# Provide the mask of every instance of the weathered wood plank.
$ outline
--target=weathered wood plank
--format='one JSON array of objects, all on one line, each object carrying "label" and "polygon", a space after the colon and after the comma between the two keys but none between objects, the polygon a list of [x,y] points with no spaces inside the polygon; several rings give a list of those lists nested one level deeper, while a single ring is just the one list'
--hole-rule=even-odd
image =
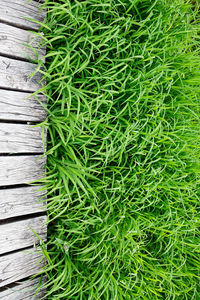
[{"label": "weathered wood plank", "polygon": [[31,229],[33,229],[44,241],[46,238],[46,216],[42,216],[40,217],[30,218],[30,219],[19,221],[3,224],[0,225],[0,254],[2,254],[21,249],[31,246],[38,242],[38,239]]},{"label": "weathered wood plank", "polygon": [[35,70],[37,66],[34,64],[4,57],[0,57],[0,88],[11,89],[34,92],[40,88],[42,86],[38,83],[41,79],[41,75],[38,71],[33,78],[28,77],[35,71]]},{"label": "weathered wood plank", "polygon": [[42,258],[42,254],[37,251],[33,249],[31,252],[31,250],[27,251],[21,251],[14,253],[3,255],[0,260],[0,288],[9,284],[28,277],[31,276],[40,272],[42,267],[45,265],[45,260],[43,260],[39,263],[38,263]]},{"label": "weathered wood plank", "polygon": [[26,19],[27,18],[33,19],[42,22],[44,18],[45,14],[45,12],[43,11],[39,11],[39,7],[40,5],[39,1],[35,1],[31,0],[29,3],[25,3],[28,1],[22,0],[1,0],[1,6],[0,21],[16,26],[26,29],[33,29],[37,30],[40,26],[40,25]]},{"label": "weathered wood plank", "polygon": [[36,99],[36,97],[26,98],[30,97],[30,93],[10,91],[0,89],[0,119],[3,120],[27,121],[44,121],[46,117],[46,111],[38,101],[37,99],[38,97],[41,102],[41,103],[45,104],[46,100],[45,101],[45,96],[41,95],[38,95]]},{"label": "weathered wood plank", "polygon": [[[45,196],[44,198],[45,192],[43,191],[38,191],[39,187],[40,186],[26,186],[28,187],[20,188],[4,189],[0,190],[0,220],[8,219],[8,218],[31,214],[41,212],[45,210],[43,206],[46,204],[45,201]],[[42,199],[40,198],[43,197]]]},{"label": "weathered wood plank", "polygon": [[38,179],[44,176],[45,171],[43,167],[44,167],[46,161],[45,157],[41,159],[39,155],[33,155],[28,156],[4,156],[6,157],[1,156],[0,159],[0,186],[14,185],[19,184],[26,184]]},{"label": "weathered wood plank", "polygon": [[34,279],[22,282],[18,282],[14,287],[10,288],[7,289],[1,292],[0,293],[0,299],[7,300],[40,300],[45,294],[45,290],[44,288],[39,291],[35,297],[35,295],[39,282],[40,278],[36,278]]},{"label": "weathered wood plank", "polygon": [[[41,40],[37,38],[34,34],[25,30],[8,25],[1,23],[0,24],[0,54],[7,55],[11,55],[15,58],[20,58],[35,59],[37,58],[34,52],[30,47],[33,47],[38,53],[38,58],[40,58],[45,55],[45,49],[39,47],[39,44]],[[29,47],[25,46],[27,45],[31,46]]]},{"label": "weathered wood plank", "polygon": [[0,153],[42,153],[43,151],[42,132],[40,127],[33,127],[32,125],[20,124],[16,124],[0,123]]}]

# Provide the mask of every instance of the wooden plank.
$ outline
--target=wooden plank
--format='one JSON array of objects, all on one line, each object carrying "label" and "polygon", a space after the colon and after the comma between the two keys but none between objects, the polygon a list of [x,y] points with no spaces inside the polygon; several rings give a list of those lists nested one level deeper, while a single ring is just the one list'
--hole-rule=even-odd
[{"label": "wooden plank", "polygon": [[[35,293],[37,290],[40,279],[38,278],[36,278],[34,279],[22,282],[18,282],[15,286],[4,290],[5,291],[0,292],[0,299],[7,300],[38,300],[42,298],[45,294],[45,289],[43,288],[40,290],[39,291],[35,297]],[[44,282],[43,280],[42,284]]]},{"label": "wooden plank", "polygon": [[43,158],[41,159],[39,155],[31,155],[29,156],[0,156],[0,186],[4,186],[29,183],[32,181],[37,180],[44,177],[44,173],[45,171],[43,168],[47,159]]},{"label": "wooden plank", "polygon": [[20,124],[16,124],[0,123],[0,153],[42,153],[43,151],[42,132],[40,127],[33,127],[32,125]]},{"label": "wooden plank", "polygon": [[[38,191],[39,187],[37,186],[28,186],[23,188],[1,189],[0,192],[0,220],[8,219],[8,218],[31,214],[41,212],[45,210],[43,207],[46,204],[44,194],[45,196],[45,191]],[[39,199],[43,196],[42,200]]]},{"label": "wooden plank", "polygon": [[38,72],[36,73],[33,78],[30,79],[30,75],[35,71],[36,67],[36,65],[28,62],[20,61],[17,60],[4,57],[0,57],[0,88],[11,89],[34,92],[35,91],[42,87],[39,83],[39,80],[40,82],[42,75]]},{"label": "wooden plank", "polygon": [[22,92],[10,91],[0,89],[0,119],[3,120],[27,121],[44,121],[46,117],[46,111],[38,101],[37,99],[39,99],[44,105],[46,101],[45,96],[41,95],[38,95],[36,99],[36,97],[26,98],[31,96],[31,94]]},{"label": "wooden plank", "polygon": [[9,284],[28,277],[38,273],[42,270],[41,269],[45,264],[45,260],[43,260],[39,263],[38,263],[42,258],[42,254],[37,251],[33,249],[34,250],[25,251],[21,251],[14,253],[3,255],[0,260],[0,288]]},{"label": "wooden plank", "polygon": [[45,49],[39,47],[39,44],[41,40],[32,33],[25,30],[8,25],[1,23],[0,24],[0,54],[13,56],[15,58],[20,58],[35,59],[37,58],[33,50],[25,45],[28,45],[36,49],[38,53],[38,57],[40,58],[45,55]]},{"label": "wooden plank", "polygon": [[43,21],[45,15],[45,11],[39,11],[39,7],[40,5],[39,1],[35,1],[31,0],[28,4],[26,0],[1,0],[1,6],[0,21],[3,22],[16,26],[26,29],[32,29],[36,30],[41,26],[37,24],[30,21],[25,18],[28,18],[33,19],[38,21],[41,22]]},{"label": "wooden plank", "polygon": [[30,218],[30,219],[3,224],[0,225],[0,254],[2,254],[32,246],[36,243],[38,243],[38,239],[31,229],[32,229],[42,238],[40,239],[46,240],[46,216],[42,216],[40,217]]}]

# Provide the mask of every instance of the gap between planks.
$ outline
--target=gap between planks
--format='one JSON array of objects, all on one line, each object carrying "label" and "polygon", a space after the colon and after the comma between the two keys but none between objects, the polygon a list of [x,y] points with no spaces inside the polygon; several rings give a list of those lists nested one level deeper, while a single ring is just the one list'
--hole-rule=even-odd
[{"label": "gap between planks", "polygon": [[[38,59],[36,58],[41,59],[45,54],[45,48],[40,46],[41,40],[37,35],[32,32],[29,32],[25,30],[11,26],[6,24],[0,23],[0,55],[13,56],[13,58],[18,59],[24,59],[28,60],[32,59],[33,60]],[[38,58],[37,56],[34,52],[38,53]]]},{"label": "gap between planks", "polygon": [[[45,294],[45,288],[40,289],[36,296],[35,294],[38,288],[38,285],[40,285],[40,278],[34,278],[36,279],[31,279],[15,283],[13,287],[12,283],[8,288],[6,288],[2,291],[0,291],[0,299],[7,300],[31,300],[29,299],[36,300],[40,300]],[[43,279],[41,283],[42,285],[45,284],[45,279]]]},{"label": "gap between planks", "polygon": [[40,2],[31,0],[29,3],[24,3],[27,1],[23,0],[1,0],[1,7],[0,22],[2,22],[21,28],[30,30],[30,29],[34,30],[38,30],[40,26],[40,25],[29,20],[26,19],[28,18],[33,19],[39,22],[43,22],[45,15],[45,11],[40,11],[39,6],[40,8]]},{"label": "gap between planks", "polygon": [[43,256],[40,251],[37,250],[33,248],[31,249],[8,254],[1,257],[0,262],[0,287],[3,287],[7,285],[23,279],[33,275],[39,273],[44,266],[45,264],[45,259],[43,259]]}]

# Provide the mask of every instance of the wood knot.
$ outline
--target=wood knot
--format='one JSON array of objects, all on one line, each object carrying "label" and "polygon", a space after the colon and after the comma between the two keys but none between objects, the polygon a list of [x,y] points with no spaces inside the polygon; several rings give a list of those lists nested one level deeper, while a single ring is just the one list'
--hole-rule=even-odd
[{"label": "wood knot", "polygon": [[5,35],[1,35],[0,38],[0,40],[5,41],[3,40],[7,40],[7,36]]}]

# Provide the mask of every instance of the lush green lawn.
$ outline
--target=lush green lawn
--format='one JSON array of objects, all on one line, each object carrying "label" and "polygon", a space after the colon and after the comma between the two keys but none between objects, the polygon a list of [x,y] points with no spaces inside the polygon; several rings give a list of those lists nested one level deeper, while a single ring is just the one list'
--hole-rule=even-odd
[{"label": "lush green lawn", "polygon": [[198,15],[198,1],[172,0],[89,0],[83,1],[63,0],[55,1],[45,0],[48,13],[47,19],[42,29],[47,48],[45,76],[47,83],[45,90],[48,100],[48,117],[44,126],[48,126],[48,175],[45,181],[49,198],[48,212],[49,224],[48,255],[44,249],[48,262],[46,273],[48,277],[48,299],[82,299],[86,300],[155,299],[196,299],[200,299],[200,211],[199,186],[200,124],[199,120],[200,102],[200,41],[200,19]]}]

